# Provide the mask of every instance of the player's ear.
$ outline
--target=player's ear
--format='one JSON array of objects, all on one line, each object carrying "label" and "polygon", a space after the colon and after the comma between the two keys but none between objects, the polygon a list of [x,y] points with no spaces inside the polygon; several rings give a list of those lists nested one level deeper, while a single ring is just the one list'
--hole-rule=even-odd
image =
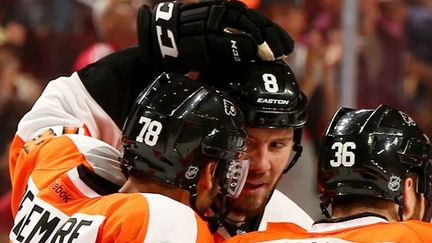
[{"label": "player's ear", "polygon": [[204,166],[201,171],[199,180],[197,184],[197,192],[196,207],[199,212],[204,213],[211,205],[215,199],[219,189],[218,184],[213,177],[213,173],[216,167],[216,163],[214,161],[210,161],[209,163]]},{"label": "player's ear", "polygon": [[203,168],[200,179],[198,183],[198,186],[201,190],[206,191],[210,191],[213,189],[214,185],[213,185],[215,182],[213,178],[214,171],[216,167],[216,163],[217,162],[211,161]]},{"label": "player's ear", "polygon": [[416,219],[421,220],[424,213],[425,207],[425,201],[423,195],[419,194],[416,189],[417,185],[417,182],[415,177],[408,177],[405,179],[404,186],[404,202],[405,206],[403,215],[403,219],[405,220],[412,219]]}]

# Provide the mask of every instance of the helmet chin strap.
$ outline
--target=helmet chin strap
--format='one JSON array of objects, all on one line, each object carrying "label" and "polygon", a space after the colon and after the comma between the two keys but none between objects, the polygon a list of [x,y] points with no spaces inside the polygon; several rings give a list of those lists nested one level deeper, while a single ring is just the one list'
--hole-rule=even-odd
[{"label": "helmet chin strap", "polygon": [[292,159],[289,163],[287,167],[283,170],[283,174],[285,174],[296,164],[298,160],[301,156],[303,149],[302,145],[301,144],[302,128],[299,128],[294,130],[294,141],[293,150],[295,153],[295,154]]},{"label": "helmet chin strap", "polygon": [[399,220],[401,221],[405,220],[403,219],[403,215],[405,208],[404,198],[403,194],[401,195],[396,198],[396,202],[399,206],[398,211]]},{"label": "helmet chin strap", "polygon": [[431,201],[430,203],[427,199],[426,202],[425,211],[423,216],[422,221],[429,222],[431,221],[432,215],[432,208]]},{"label": "helmet chin strap", "polygon": [[422,190],[421,192],[425,198],[426,203],[424,211],[424,214],[422,218],[422,221],[429,222],[431,221],[432,215],[432,204],[431,200],[432,200],[431,194],[432,178],[432,166],[431,164],[427,164],[425,170],[424,168],[423,180],[421,180],[421,186]]},{"label": "helmet chin strap", "polygon": [[206,213],[203,213],[198,210],[196,206],[197,193],[196,184],[193,184],[188,187],[188,189],[190,193],[190,204],[192,208],[193,208],[202,219],[208,222],[210,230],[212,234],[216,232],[219,228],[221,225],[224,218],[226,218],[229,213],[229,210],[227,210],[226,205],[226,190],[221,190],[220,194],[221,200],[221,204],[219,208],[219,210],[215,211],[215,214],[211,216],[207,216]]},{"label": "helmet chin strap", "polygon": [[321,213],[327,218],[331,218],[331,216],[328,210],[328,207],[331,203],[332,199],[328,200],[327,200],[320,203]]}]

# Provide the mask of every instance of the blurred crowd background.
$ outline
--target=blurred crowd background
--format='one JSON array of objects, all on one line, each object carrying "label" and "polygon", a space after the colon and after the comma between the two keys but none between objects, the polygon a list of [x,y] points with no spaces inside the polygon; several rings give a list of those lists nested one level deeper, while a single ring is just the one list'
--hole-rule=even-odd
[{"label": "blurred crowd background", "polygon": [[[18,120],[31,106],[50,79],[66,75],[114,51],[136,44],[136,30],[135,21],[137,10],[141,4],[155,5],[155,0],[0,0],[0,7],[0,208],[0,231],[9,231],[11,223],[9,200],[8,146],[13,137]],[[355,41],[349,44],[355,47],[356,65],[355,81],[356,87],[355,104],[356,108],[370,108],[382,103],[402,109],[412,116],[428,135],[432,136],[432,31],[432,0],[357,0],[357,25]],[[301,161],[281,181],[279,189],[288,195],[316,219],[320,217],[315,170],[316,151],[320,136],[332,115],[340,105],[341,91],[341,68],[343,52],[342,8],[345,1],[354,0],[244,0],[248,5],[257,9],[284,28],[296,41],[295,50],[286,60],[295,72],[302,89],[309,98],[309,119],[303,140],[305,148]]]}]

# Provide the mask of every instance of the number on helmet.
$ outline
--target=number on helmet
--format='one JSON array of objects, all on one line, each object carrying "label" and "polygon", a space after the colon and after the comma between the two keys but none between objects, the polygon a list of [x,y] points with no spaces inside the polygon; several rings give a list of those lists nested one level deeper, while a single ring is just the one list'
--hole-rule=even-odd
[{"label": "number on helmet", "polygon": [[154,146],[157,142],[160,133],[162,129],[162,125],[159,121],[148,119],[150,118],[145,117],[141,117],[139,121],[140,124],[144,124],[139,134],[136,138],[136,141],[140,142],[144,142],[146,144],[150,146]]},{"label": "number on helmet", "polygon": [[342,166],[347,167],[351,167],[354,165],[355,161],[355,156],[354,152],[350,151],[356,149],[356,144],[353,142],[347,142],[343,143],[339,142],[335,142],[332,146],[331,148],[332,150],[336,150],[334,155],[336,159],[337,160],[330,160],[330,165],[333,167],[338,167],[342,165]]},{"label": "number on helmet", "polygon": [[278,92],[279,88],[278,87],[277,79],[275,76],[275,75],[268,73],[264,73],[262,76],[262,77],[264,84],[264,88],[269,92],[274,93]]}]

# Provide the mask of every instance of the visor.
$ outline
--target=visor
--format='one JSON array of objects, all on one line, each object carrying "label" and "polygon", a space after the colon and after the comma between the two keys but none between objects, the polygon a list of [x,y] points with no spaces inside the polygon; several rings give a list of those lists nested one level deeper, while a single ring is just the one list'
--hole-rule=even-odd
[{"label": "visor", "polygon": [[227,196],[234,198],[237,198],[240,194],[243,188],[247,178],[249,170],[250,161],[246,153],[240,152],[235,158],[230,161],[224,177],[225,177],[225,183],[227,190]]}]

